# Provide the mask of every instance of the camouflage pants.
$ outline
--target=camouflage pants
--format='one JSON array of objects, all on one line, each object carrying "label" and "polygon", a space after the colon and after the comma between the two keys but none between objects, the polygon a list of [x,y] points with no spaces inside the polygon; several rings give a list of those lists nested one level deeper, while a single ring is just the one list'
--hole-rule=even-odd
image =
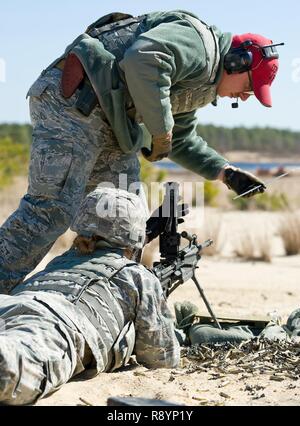
[{"label": "camouflage pants", "polygon": [[[88,354],[85,337],[77,328],[76,322],[87,323],[85,316],[79,310],[75,311],[73,305],[67,301],[62,296],[32,293],[28,292],[18,296],[0,296],[0,404],[13,405],[25,405],[34,403],[40,398],[54,392],[74,376],[84,371],[84,365]],[[91,324],[85,332],[90,336],[96,333]]]},{"label": "camouflage pants", "polygon": [[33,140],[29,176],[29,185],[28,192],[21,201],[19,208],[5,223],[0,229],[0,293],[7,293],[29,273],[33,270],[47,253],[58,237],[68,229],[85,194],[93,190],[99,184],[113,185],[128,190],[129,185],[139,181],[139,162],[136,154],[124,154],[119,147],[116,139],[100,107],[96,107],[88,118],[74,108],[78,92],[68,99],[64,99],[60,93],[61,71],[55,68],[40,77],[29,90],[31,119],[33,126]]}]

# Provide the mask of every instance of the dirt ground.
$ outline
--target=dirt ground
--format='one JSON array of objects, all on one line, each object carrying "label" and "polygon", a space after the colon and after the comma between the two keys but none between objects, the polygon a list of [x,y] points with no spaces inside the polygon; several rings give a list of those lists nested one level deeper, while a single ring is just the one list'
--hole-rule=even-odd
[{"label": "dirt ground", "polygon": [[[277,230],[283,213],[257,212],[246,212],[206,209],[205,217],[216,216],[221,223],[221,229],[217,242],[221,248],[218,254],[212,257],[203,256],[197,275],[216,313],[232,315],[265,315],[276,310],[284,322],[292,311],[300,307],[299,295],[300,285],[299,277],[300,267],[300,256],[286,257]],[[287,378],[280,382],[271,381],[270,375],[258,372],[254,374],[229,374],[215,379],[214,371],[204,372],[188,373],[185,364],[174,370],[164,370],[150,371],[141,366],[133,365],[113,374],[102,374],[90,381],[85,375],[67,384],[60,390],[51,396],[39,402],[37,406],[72,405],[87,405],[104,406],[110,396],[129,396],[160,399],[164,399],[189,406],[206,405],[300,405],[300,382]],[[253,235],[257,237],[267,230],[271,243],[272,263],[248,262],[238,259],[234,256],[235,242],[243,233],[245,229],[250,229]],[[21,179],[13,189],[1,195],[0,224],[17,205],[18,196],[24,192],[26,185]],[[189,282],[180,288],[171,297],[169,301],[171,309],[175,301],[189,300],[197,304],[204,313],[205,308],[193,283]],[[71,235],[63,239],[47,257],[39,269],[43,266],[55,255],[65,250],[70,242]],[[183,229],[193,231],[198,229],[199,210],[193,210]],[[209,237],[203,233],[201,237]],[[295,187],[300,187],[294,182]]]}]

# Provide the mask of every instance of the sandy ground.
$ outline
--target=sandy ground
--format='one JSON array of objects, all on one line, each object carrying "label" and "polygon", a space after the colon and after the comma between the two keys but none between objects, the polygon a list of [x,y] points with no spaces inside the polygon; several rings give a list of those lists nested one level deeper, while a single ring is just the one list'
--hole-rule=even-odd
[{"label": "sandy ground", "polygon": [[[277,311],[284,321],[291,312],[300,307],[299,295],[300,285],[299,277],[300,267],[300,256],[286,257],[276,230],[283,213],[255,212],[246,212],[206,209],[205,218],[216,217],[221,223],[220,233],[217,237],[217,243],[221,248],[215,257],[204,256],[199,266],[198,276],[216,313],[232,315],[266,315],[271,312]],[[212,372],[187,374],[184,365],[172,371],[168,370],[151,371],[135,364],[119,372],[111,374],[102,374],[92,380],[83,376],[67,384],[60,390],[48,398],[41,401],[36,405],[92,405],[101,406],[105,405],[109,396],[129,396],[170,400],[177,403],[195,406],[204,404],[213,405],[300,405],[300,382],[286,378],[283,382],[272,382],[269,376],[258,373],[253,375],[229,375],[215,380]],[[257,262],[246,262],[235,258],[234,253],[236,242],[246,230],[251,230],[252,235],[257,238],[266,231],[271,242],[272,263]],[[26,185],[21,178],[11,190],[1,194],[0,224],[17,205],[17,199],[25,190]],[[171,297],[169,301],[171,309],[175,301],[190,300],[198,305],[202,312],[206,310],[193,283],[189,282],[180,288]],[[72,236],[68,236],[63,239],[47,257],[40,268],[44,265],[56,254],[66,250]],[[200,210],[193,210],[184,228],[190,231],[198,230]],[[248,389],[260,386],[259,398]],[[203,231],[200,240],[210,237]],[[300,187],[294,182],[295,187]]]}]

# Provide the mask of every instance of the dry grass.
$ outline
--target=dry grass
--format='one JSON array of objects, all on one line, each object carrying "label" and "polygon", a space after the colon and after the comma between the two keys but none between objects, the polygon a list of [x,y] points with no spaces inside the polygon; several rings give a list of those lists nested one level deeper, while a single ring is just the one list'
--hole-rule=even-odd
[{"label": "dry grass", "polygon": [[23,177],[17,177],[14,181],[13,185],[0,191],[0,225],[17,209],[19,204],[22,197],[26,192],[28,183],[27,182],[27,178]]},{"label": "dry grass", "polygon": [[245,233],[237,239],[234,251],[235,255],[242,259],[246,261],[264,262],[271,263],[272,259],[272,250],[271,237],[266,231],[263,233],[257,233],[257,235],[253,235],[253,233]]},{"label": "dry grass", "polygon": [[224,242],[221,235],[222,225],[222,216],[217,214],[211,214],[205,218],[204,225],[198,229],[193,232],[198,236],[199,243],[202,243],[210,239],[214,241],[213,245],[205,249],[204,256],[215,256],[220,254],[223,248]]},{"label": "dry grass", "polygon": [[285,250],[287,256],[291,256],[296,255],[300,253],[300,215],[296,213],[287,213],[282,217],[278,232],[283,242]]}]

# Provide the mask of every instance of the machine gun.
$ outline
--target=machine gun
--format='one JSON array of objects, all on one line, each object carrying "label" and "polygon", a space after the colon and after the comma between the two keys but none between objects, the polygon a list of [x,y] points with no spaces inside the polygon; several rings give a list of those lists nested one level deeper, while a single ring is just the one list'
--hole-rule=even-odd
[{"label": "machine gun", "polygon": [[[179,200],[179,184],[175,183],[166,183],[166,193],[163,205],[162,213],[168,216],[168,218],[164,232],[159,235],[161,260],[153,265],[153,272],[160,281],[165,295],[168,298],[179,286],[192,279],[196,286],[202,298],[213,321],[218,328],[222,329],[215,315],[195,274],[198,267],[198,263],[201,259],[201,252],[206,248],[212,245],[213,241],[209,240],[202,244],[198,244],[197,239],[197,235],[190,235],[186,232],[178,233],[178,219],[177,208]],[[181,244],[183,238],[189,243],[185,248],[181,249]]]}]

